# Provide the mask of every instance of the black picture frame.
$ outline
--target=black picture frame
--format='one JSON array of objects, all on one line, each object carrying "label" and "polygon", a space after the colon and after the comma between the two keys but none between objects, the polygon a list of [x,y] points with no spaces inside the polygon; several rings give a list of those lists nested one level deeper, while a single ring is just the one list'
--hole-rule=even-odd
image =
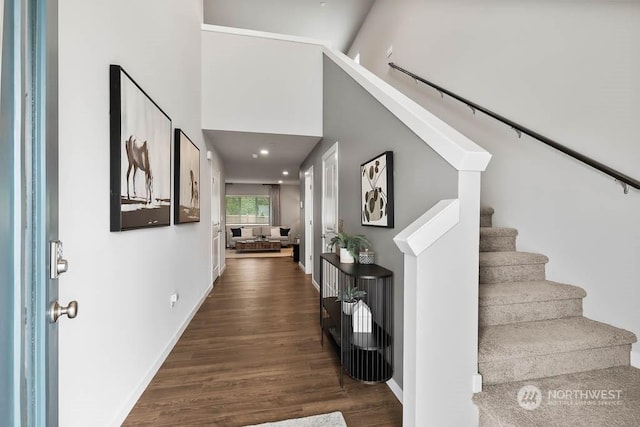
[{"label": "black picture frame", "polygon": [[363,163],[360,167],[361,191],[361,225],[388,228],[394,228],[393,156],[393,151],[387,151]]},{"label": "black picture frame", "polygon": [[174,134],[174,223],[179,224],[200,222],[200,150],[186,134],[179,128],[175,128]]},{"label": "black picture frame", "polygon": [[170,118],[134,80],[121,66],[111,64],[110,69],[110,231],[123,231],[149,227],[168,226],[171,220],[171,149],[172,123]]}]

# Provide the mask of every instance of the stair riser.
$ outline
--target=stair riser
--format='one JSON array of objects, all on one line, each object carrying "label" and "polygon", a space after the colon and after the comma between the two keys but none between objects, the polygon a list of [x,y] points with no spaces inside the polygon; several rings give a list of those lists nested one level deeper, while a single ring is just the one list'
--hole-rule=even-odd
[{"label": "stair riser", "polygon": [[582,299],[571,299],[567,300],[561,300],[490,306],[479,306],[479,322],[481,326],[495,325],[563,318],[581,316],[583,312],[582,305]]},{"label": "stair riser", "polygon": [[481,213],[480,218],[480,227],[492,227],[492,215],[482,215]]},{"label": "stair riser", "polygon": [[516,236],[481,236],[480,241],[480,252],[510,252],[516,250]]},{"label": "stair riser", "polygon": [[500,283],[511,282],[528,281],[545,280],[545,264],[532,264],[528,265],[496,266],[480,267],[479,274],[479,283]]},{"label": "stair riser", "polygon": [[554,376],[559,375],[608,368],[618,366],[628,366],[630,362],[630,356],[631,344],[618,346],[590,349],[572,352],[505,360],[485,362],[479,363],[479,371],[483,378],[483,383],[488,385]]}]

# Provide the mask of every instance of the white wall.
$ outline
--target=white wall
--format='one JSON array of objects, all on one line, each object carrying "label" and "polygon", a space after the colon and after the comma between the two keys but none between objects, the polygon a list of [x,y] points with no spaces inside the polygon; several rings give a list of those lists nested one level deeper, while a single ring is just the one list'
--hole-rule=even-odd
[{"label": "white wall", "polygon": [[[181,330],[210,287],[210,169],[205,158],[206,149],[200,125],[201,20],[202,0],[154,0],[94,2],[68,0],[60,3],[59,14],[59,100],[60,234],[71,269],[60,280],[60,300],[64,303],[76,299],[79,304],[79,316],[72,321],[65,318],[60,321],[59,388],[61,426],[114,426],[120,424],[152,376]],[[173,120],[173,127],[182,127],[201,151],[201,223],[113,233],[109,231],[109,69],[110,63],[120,64]],[[178,291],[181,298],[175,308],[170,309],[169,294]],[[222,168],[217,155],[214,161]]]},{"label": "white wall", "polygon": [[304,41],[298,38],[269,38],[221,32],[213,29],[224,27],[203,26],[202,65],[202,129],[314,136],[322,136],[322,47],[318,44]]},{"label": "white wall", "polygon": [[[546,253],[551,260],[547,268],[548,278],[584,287],[588,293],[585,303],[585,315],[640,334],[639,286],[640,276],[640,223],[636,220],[640,206],[640,191],[624,195],[619,185],[607,177],[526,137],[519,140],[513,131],[451,100],[397,72],[392,72],[386,63],[390,60],[444,87],[628,174],[640,178],[637,162],[640,152],[637,140],[640,111],[640,52],[636,46],[640,36],[640,2],[559,2],[529,0],[514,2],[495,0],[448,2],[443,0],[398,2],[389,0],[378,0],[350,50],[350,57],[360,52],[363,65],[454,126],[493,154],[493,158],[482,180],[482,202],[496,209],[494,224],[519,228],[518,249]],[[393,45],[393,55],[387,60],[386,50]],[[636,358],[640,353],[640,346],[635,344]]]}]

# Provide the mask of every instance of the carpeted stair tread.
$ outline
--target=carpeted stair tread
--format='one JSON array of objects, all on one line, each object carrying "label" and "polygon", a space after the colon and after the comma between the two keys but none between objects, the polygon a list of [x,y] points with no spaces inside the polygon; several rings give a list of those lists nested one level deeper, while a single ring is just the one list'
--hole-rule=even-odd
[{"label": "carpeted stair tread", "polygon": [[504,227],[480,227],[480,238],[485,237],[513,237],[518,235],[517,229]]},{"label": "carpeted stair tread", "polygon": [[545,255],[534,253],[514,251],[512,252],[483,252],[479,254],[479,267],[493,267],[506,266],[521,265],[546,264],[549,260]]},{"label": "carpeted stair tread", "polygon": [[581,299],[586,296],[586,292],[580,287],[553,282],[544,280],[544,281],[513,282],[501,283],[481,284],[479,291],[479,306],[491,306],[515,304],[572,299]]},{"label": "carpeted stair tread", "polygon": [[[482,392],[474,395],[473,401],[487,418],[480,422],[480,427],[507,426],[529,427],[538,426],[561,427],[570,426],[590,427],[613,426],[640,426],[640,370],[629,366],[623,366],[555,376],[545,378],[485,386]],[[575,397],[562,401],[554,391],[566,391],[569,390],[587,391],[600,390],[621,390],[620,399],[600,399],[590,402]],[[532,385],[538,387],[542,393],[542,400],[540,406],[533,410],[525,410],[518,405],[517,397],[519,390],[526,385]],[[567,393],[563,392],[560,396],[566,397]]]},{"label": "carpeted stair tread", "polygon": [[587,349],[626,345],[636,342],[636,336],[631,332],[582,317],[569,318],[517,323],[481,327],[479,337],[479,362],[493,361],[569,352]]}]

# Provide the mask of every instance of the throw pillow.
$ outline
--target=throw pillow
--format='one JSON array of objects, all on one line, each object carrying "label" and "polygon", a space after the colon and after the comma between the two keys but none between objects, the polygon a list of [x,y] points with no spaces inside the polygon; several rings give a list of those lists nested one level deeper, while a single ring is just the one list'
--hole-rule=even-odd
[{"label": "throw pillow", "polygon": [[290,228],[284,228],[280,227],[280,236],[288,236],[290,231]]},{"label": "throw pillow", "polygon": [[278,227],[274,227],[276,228],[271,228],[271,237],[275,237],[279,238],[281,236],[280,231]]},{"label": "throw pillow", "polygon": [[232,233],[232,237],[241,237],[241,229],[239,228],[232,228],[230,229]]},{"label": "throw pillow", "polygon": [[253,237],[253,229],[251,228],[242,228],[241,231],[241,237],[245,238],[249,238]]}]

